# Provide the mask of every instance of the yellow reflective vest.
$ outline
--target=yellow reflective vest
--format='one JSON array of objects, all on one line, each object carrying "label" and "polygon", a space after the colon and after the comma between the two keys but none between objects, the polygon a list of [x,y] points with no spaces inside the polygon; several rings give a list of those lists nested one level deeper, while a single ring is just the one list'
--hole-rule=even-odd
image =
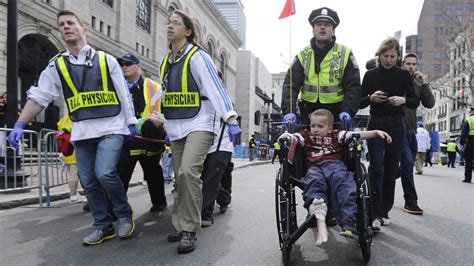
[{"label": "yellow reflective vest", "polygon": [[103,118],[117,116],[120,112],[121,106],[114,87],[113,82],[111,82],[110,76],[106,60],[106,54],[102,51],[98,51],[92,59],[92,66],[88,67],[84,65],[76,65],[72,64],[62,55],[57,56],[55,60],[55,65],[61,80],[64,97],[66,101],[70,118],[74,122],[89,119]]},{"label": "yellow reflective vest", "polygon": [[145,107],[143,111],[140,115],[140,117],[145,118],[154,112],[161,112],[160,103],[159,101],[152,103],[152,97],[159,91],[160,87],[158,83],[148,78],[145,78],[143,83],[143,94],[145,102]]},{"label": "yellow reflective vest", "polygon": [[449,142],[447,145],[447,151],[450,152],[456,152],[456,147],[457,147],[456,143],[452,142]]},{"label": "yellow reflective vest", "polygon": [[305,79],[304,84],[300,91],[299,97],[304,101],[314,103],[318,101],[323,104],[328,104],[342,102],[344,98],[344,94],[342,86],[342,78],[352,49],[336,43],[330,51],[326,54],[325,58],[321,61],[319,74],[315,70],[314,50],[309,46],[299,53],[297,57],[305,72]]},{"label": "yellow reflective vest", "polygon": [[469,130],[468,135],[470,136],[474,136],[474,116],[470,116],[471,117],[467,118],[467,121],[469,126]]},{"label": "yellow reflective vest", "polygon": [[166,86],[166,90],[162,102],[161,109],[166,119],[184,119],[191,118],[198,114],[201,106],[201,102],[200,91],[189,70],[189,61],[193,55],[199,48],[198,46],[194,46],[182,59],[174,63],[169,63],[169,54],[166,55],[160,67],[161,78]]}]

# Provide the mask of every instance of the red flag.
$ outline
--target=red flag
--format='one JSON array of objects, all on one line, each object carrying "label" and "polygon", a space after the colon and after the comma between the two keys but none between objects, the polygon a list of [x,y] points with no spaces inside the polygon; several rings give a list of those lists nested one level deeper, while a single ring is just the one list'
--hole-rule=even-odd
[{"label": "red flag", "polygon": [[285,6],[284,7],[279,17],[279,19],[282,19],[290,16],[295,14],[295,7],[294,0],[286,0]]}]

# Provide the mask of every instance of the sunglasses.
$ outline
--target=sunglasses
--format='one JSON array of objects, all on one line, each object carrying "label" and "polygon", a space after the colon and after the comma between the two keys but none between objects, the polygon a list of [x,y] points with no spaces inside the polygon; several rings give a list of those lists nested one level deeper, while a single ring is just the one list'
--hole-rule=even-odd
[{"label": "sunglasses", "polygon": [[120,64],[121,67],[126,66],[130,66],[135,64],[136,63],[128,62],[124,62]]}]

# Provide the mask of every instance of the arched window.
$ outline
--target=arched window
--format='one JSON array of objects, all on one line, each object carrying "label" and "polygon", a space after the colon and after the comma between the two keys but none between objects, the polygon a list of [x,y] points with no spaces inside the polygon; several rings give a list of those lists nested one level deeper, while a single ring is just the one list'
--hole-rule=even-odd
[{"label": "arched window", "polygon": [[211,58],[211,59],[213,58],[213,54],[214,50],[213,43],[210,41],[208,41],[207,46],[207,51]]},{"label": "arched window", "polygon": [[226,61],[225,54],[223,53],[222,52],[220,56],[220,60],[221,62],[220,67],[219,69],[222,74],[223,77],[225,77],[225,73]]},{"label": "arched window", "polygon": [[254,124],[256,125],[260,125],[261,113],[260,109],[259,111],[258,109],[254,114]]}]

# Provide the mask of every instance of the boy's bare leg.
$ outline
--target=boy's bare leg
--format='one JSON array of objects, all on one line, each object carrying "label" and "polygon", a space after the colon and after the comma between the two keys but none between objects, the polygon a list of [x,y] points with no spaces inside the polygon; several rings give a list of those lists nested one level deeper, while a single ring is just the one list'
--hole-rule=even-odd
[{"label": "boy's bare leg", "polygon": [[317,221],[317,227],[312,229],[315,240],[315,244],[319,246],[328,241],[328,233],[325,220],[326,215],[327,211],[327,206],[322,199],[314,199],[312,204],[309,207],[309,211],[311,214],[315,214]]}]

